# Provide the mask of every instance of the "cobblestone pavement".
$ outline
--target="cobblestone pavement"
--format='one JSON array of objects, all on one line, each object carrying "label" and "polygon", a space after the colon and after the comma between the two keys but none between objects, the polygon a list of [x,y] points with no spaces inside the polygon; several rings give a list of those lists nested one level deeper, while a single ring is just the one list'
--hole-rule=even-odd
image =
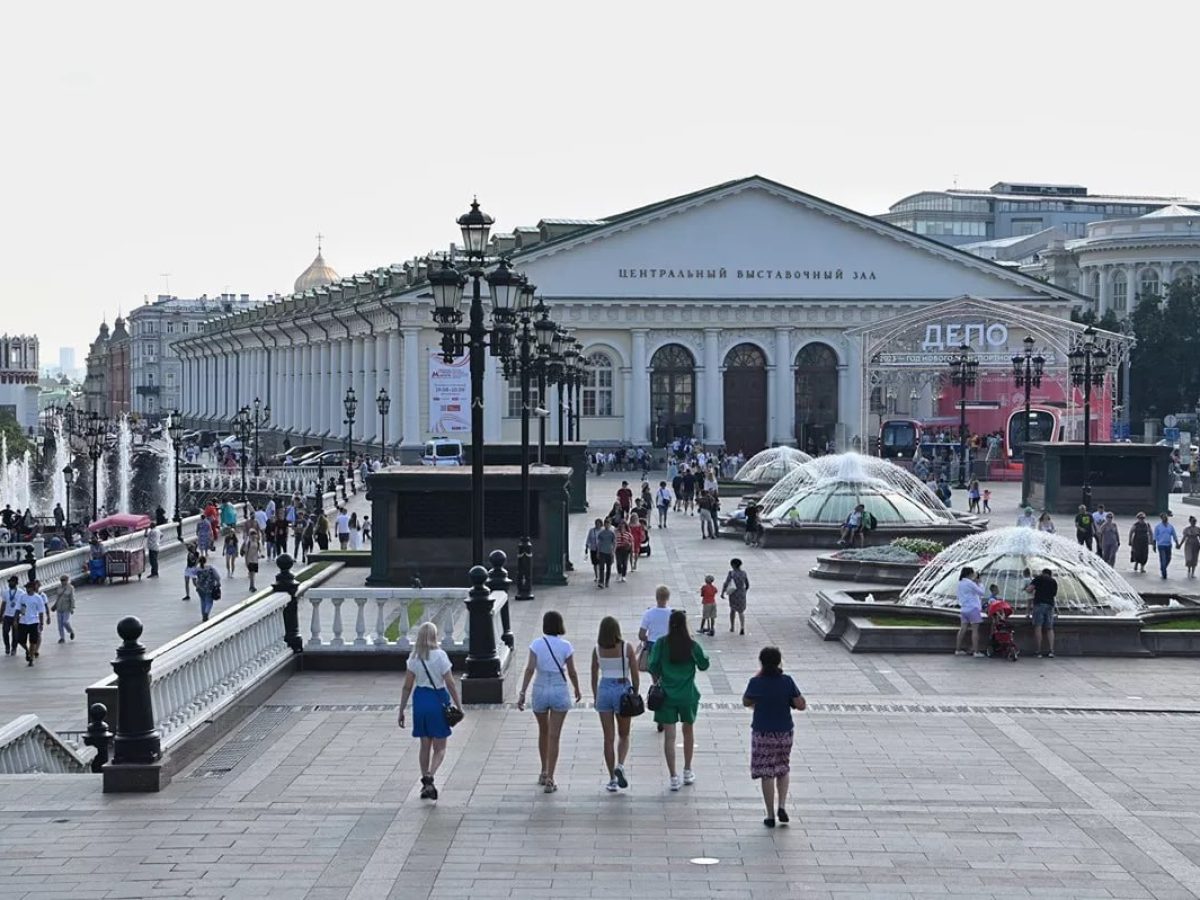
[{"label": "cobblestone pavement", "polygon": [[[0,778],[0,896],[383,898],[463,897],[745,897],[908,896],[1200,897],[1200,816],[1194,800],[1199,776],[1189,758],[1200,732],[1193,660],[1023,659],[1016,665],[938,655],[854,655],[818,639],[805,623],[818,583],[807,578],[812,552],[752,550],[729,541],[700,541],[697,520],[676,517],[628,582],[597,591],[580,571],[569,588],[541,589],[536,600],[513,610],[519,653],[509,673],[509,697],[542,612],[560,609],[583,661],[601,615],[615,614],[631,634],[657,583],[667,583],[693,612],[704,573],[723,576],[730,554],[743,556],[752,581],[745,638],[724,631],[703,640],[714,662],[698,681],[704,698],[697,728],[696,785],[669,793],[658,737],[648,717],[634,723],[628,792],[605,793],[598,719],[587,702],[566,717],[556,795],[539,791],[535,723],[511,706],[472,709],[452,738],[436,805],[418,800],[417,744],[394,726],[400,676],[393,674],[305,674],[293,678],[237,731],[155,796],[103,796],[87,777]],[[757,786],[748,777],[749,716],[738,700],[764,643],[776,643],[813,707],[797,718],[790,827],[764,830]],[[606,476],[593,485],[593,510],[604,507],[620,480]],[[993,502],[1000,520],[1016,502],[1002,487]],[[576,516],[572,551],[579,551],[588,518]]]}]

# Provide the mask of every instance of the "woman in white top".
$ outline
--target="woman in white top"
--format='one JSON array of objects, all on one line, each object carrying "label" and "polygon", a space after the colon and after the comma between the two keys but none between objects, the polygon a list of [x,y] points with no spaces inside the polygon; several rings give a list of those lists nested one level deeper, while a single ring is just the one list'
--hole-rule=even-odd
[{"label": "woman in white top", "polygon": [[447,741],[452,731],[445,718],[445,708],[451,704],[461,709],[461,701],[452,672],[452,665],[446,652],[439,647],[437,626],[430,622],[424,622],[418,629],[416,643],[409,657],[398,717],[398,727],[405,728],[405,711],[411,694],[413,701],[413,736],[420,739],[421,798],[435,800],[439,797],[433,778],[444,759]]},{"label": "woman in white top", "polygon": [[573,657],[573,647],[562,636],[565,631],[562,615],[555,611],[547,611],[543,617],[543,635],[531,643],[517,706],[522,711],[525,707],[526,695],[530,682],[536,673],[532,698],[532,707],[538,724],[541,771],[538,781],[548,794],[557,790],[554,777],[559,751],[561,731],[567,713],[572,705],[567,683],[568,676],[574,691],[575,703],[582,699]]},{"label": "woman in white top", "polygon": [[[622,638],[619,622],[613,617],[607,616],[600,621],[597,644],[592,653],[591,680],[596,709],[600,717],[604,739],[603,753],[610,778],[606,788],[610,793],[629,786],[623,767],[629,750],[630,717],[620,715],[621,698],[628,692],[638,693],[639,677],[636,654],[633,647]],[[616,751],[614,755],[614,731],[618,737]]]},{"label": "woman in white top", "polygon": [[960,628],[956,637],[955,654],[964,654],[968,651],[959,649],[969,629],[971,636],[972,654],[977,658],[982,658],[984,654],[979,650],[979,627],[982,620],[982,602],[987,593],[980,583],[981,576],[971,567],[964,567],[961,571],[956,593],[960,608]]}]

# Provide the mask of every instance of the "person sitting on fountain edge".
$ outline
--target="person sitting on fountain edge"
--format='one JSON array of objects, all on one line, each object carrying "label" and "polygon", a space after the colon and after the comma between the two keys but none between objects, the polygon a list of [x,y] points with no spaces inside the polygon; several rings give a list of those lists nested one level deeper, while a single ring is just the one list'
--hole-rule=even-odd
[{"label": "person sitting on fountain edge", "polygon": [[857,535],[861,547],[864,541],[864,530],[866,519],[865,505],[860,503],[856,505],[841,528],[840,538],[838,544],[840,546],[852,545]]}]

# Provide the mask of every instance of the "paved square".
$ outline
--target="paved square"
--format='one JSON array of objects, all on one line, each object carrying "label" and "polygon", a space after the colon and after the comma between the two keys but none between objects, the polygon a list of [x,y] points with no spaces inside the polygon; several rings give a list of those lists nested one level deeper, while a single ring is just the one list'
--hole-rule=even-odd
[{"label": "paved square", "polygon": [[[817,638],[805,623],[818,583],[806,577],[814,552],[753,550],[728,541],[700,541],[698,519],[674,517],[629,581],[598,592],[581,565],[570,588],[540,589],[537,600],[513,610],[519,652],[509,675],[509,698],[543,611],[560,609],[583,664],[602,614],[617,614],[628,637],[661,581],[694,613],[704,573],[723,576],[730,555],[743,556],[752,581],[745,638],[723,631],[703,640],[714,664],[698,681],[704,699],[697,727],[696,785],[669,793],[658,737],[648,717],[634,722],[629,792],[606,794],[598,717],[586,704],[566,717],[557,794],[540,793],[533,717],[511,707],[471,709],[451,741],[437,805],[418,800],[417,745],[394,725],[401,678],[394,674],[305,674],[293,678],[238,730],[156,796],[103,796],[97,778],[67,776],[0,778],[0,895],[7,897],[615,897],[1038,896],[1069,897],[1190,897],[1200,895],[1200,775],[1191,759],[1200,731],[1195,662],[1189,660],[1023,659],[1016,665],[938,655],[854,656]],[[776,643],[813,708],[797,718],[790,827],[765,830],[757,787],[748,777],[749,715],[738,700],[764,643]],[[593,484],[593,509],[605,508],[620,479],[606,476]],[[1005,487],[996,491],[996,521],[1008,520],[1015,501]],[[589,517],[575,516],[572,552],[578,555]],[[695,857],[715,857],[713,866],[694,865]]]}]

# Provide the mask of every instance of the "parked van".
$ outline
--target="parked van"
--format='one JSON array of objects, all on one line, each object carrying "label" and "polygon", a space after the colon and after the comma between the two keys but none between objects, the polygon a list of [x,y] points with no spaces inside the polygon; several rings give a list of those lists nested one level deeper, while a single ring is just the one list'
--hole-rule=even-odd
[{"label": "parked van", "polygon": [[421,464],[429,466],[453,466],[464,465],[464,454],[462,442],[456,439],[440,438],[433,438],[425,444]]}]

